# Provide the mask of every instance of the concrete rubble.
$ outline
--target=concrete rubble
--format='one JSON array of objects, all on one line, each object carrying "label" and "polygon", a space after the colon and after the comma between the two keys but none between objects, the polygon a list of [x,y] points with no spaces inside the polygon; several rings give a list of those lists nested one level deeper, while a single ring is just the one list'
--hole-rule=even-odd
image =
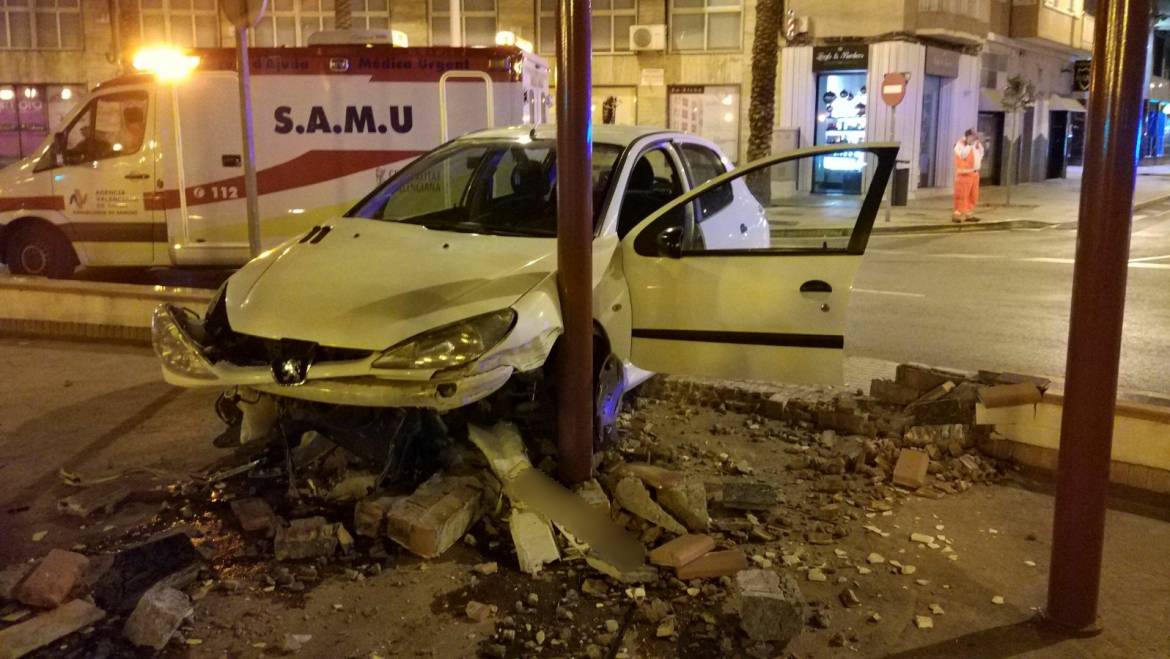
[{"label": "concrete rubble", "polygon": [[805,603],[798,586],[791,576],[778,574],[768,570],[752,569],[738,572],[735,577],[736,603],[741,628],[753,641],[776,641],[779,650],[785,647],[803,630],[805,617]]},{"label": "concrete rubble", "polygon": [[124,634],[128,640],[136,646],[160,650],[165,647],[182,622],[194,613],[187,595],[177,589],[168,587],[153,587],[144,594],[125,623]]}]

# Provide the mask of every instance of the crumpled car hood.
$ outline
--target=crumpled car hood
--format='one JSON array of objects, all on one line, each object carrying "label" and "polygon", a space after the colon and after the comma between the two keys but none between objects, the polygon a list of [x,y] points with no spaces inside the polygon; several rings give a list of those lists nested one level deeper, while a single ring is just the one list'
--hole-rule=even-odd
[{"label": "crumpled car hood", "polygon": [[256,258],[229,279],[226,299],[229,323],[235,331],[259,337],[311,341],[325,346],[380,351],[419,333],[475,315],[506,308],[555,270],[556,239],[482,235],[431,230],[415,225],[342,217],[330,225],[333,229],[316,244],[297,238]]}]

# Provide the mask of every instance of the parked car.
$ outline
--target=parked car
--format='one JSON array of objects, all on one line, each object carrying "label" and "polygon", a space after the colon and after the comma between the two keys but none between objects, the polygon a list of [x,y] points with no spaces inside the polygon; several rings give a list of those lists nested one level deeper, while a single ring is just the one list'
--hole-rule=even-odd
[{"label": "parked car", "polygon": [[[556,175],[555,126],[485,130],[462,137],[419,158],[342,215],[260,255],[234,274],[215,295],[204,316],[170,305],[159,306],[153,321],[154,343],[166,380],[183,387],[238,387],[247,401],[268,400],[312,425],[339,407],[457,410],[514,387],[530,392],[533,377],[550,368],[562,326],[556,281]],[[712,142],[677,131],[596,125],[592,160],[595,237],[593,245],[594,309],[599,399],[612,400],[653,371],[807,383],[839,381],[843,359],[845,316],[851,285],[898,149],[892,144],[816,146],[734,168]],[[861,196],[809,194],[813,168],[857,167],[866,182]]]}]

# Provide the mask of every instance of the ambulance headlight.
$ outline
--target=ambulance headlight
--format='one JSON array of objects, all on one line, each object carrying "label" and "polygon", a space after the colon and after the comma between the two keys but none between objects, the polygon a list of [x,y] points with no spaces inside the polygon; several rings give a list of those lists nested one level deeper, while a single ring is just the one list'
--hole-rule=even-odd
[{"label": "ambulance headlight", "polygon": [[418,335],[391,348],[381,355],[373,364],[375,368],[404,370],[423,369],[442,369],[461,366],[477,359],[505,338],[515,324],[516,314],[511,308],[496,312],[477,316]]},{"label": "ambulance headlight", "polygon": [[166,370],[195,379],[212,380],[216,379],[202,353],[182,328],[177,313],[192,313],[163,304],[157,308],[152,319],[152,342],[154,350]]}]

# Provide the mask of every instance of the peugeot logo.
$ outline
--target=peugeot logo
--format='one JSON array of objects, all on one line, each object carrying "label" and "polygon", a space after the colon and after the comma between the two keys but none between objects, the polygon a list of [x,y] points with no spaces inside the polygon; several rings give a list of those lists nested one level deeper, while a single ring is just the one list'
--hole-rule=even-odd
[{"label": "peugeot logo", "polygon": [[306,380],[308,367],[306,362],[298,358],[285,358],[274,363],[272,367],[273,376],[277,383],[282,385],[291,386],[303,384]]}]

